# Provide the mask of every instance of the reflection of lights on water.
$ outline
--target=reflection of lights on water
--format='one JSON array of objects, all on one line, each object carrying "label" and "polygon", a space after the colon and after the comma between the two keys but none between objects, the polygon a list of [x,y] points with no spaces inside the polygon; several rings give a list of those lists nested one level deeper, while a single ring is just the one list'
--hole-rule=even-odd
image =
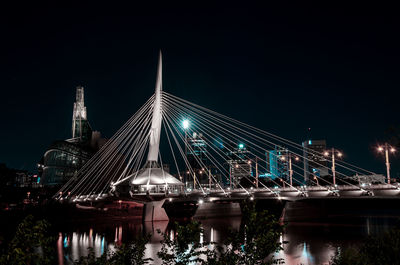
[{"label": "reflection of lights on water", "polygon": [[58,256],[58,260],[60,265],[63,265],[64,258],[63,251],[63,238],[62,233],[59,233],[59,238],[57,242],[57,248]]},{"label": "reflection of lights on water", "polygon": [[[82,256],[88,256],[87,247],[90,241],[93,248],[95,256],[98,257],[109,251],[114,252],[119,243],[130,238],[130,234],[134,229],[134,233],[142,231],[142,229],[154,229],[154,227],[149,228],[134,224],[122,227],[120,224],[112,224],[106,227],[109,228],[105,231],[107,232],[99,233],[96,227],[92,227],[92,229],[82,230],[79,232],[71,232],[68,237],[63,233],[61,244],[67,241],[68,247],[63,249],[63,255],[68,260],[78,260]],[[218,226],[211,227],[211,223],[201,226],[205,230],[199,235],[199,239],[203,244],[209,241],[218,243],[221,238],[224,239],[224,232],[227,225],[224,219],[223,228]],[[156,254],[161,247],[159,240],[155,240],[154,233],[151,240],[146,246],[145,256],[154,258],[154,264],[160,264],[160,260],[157,258]],[[161,228],[161,230],[171,234],[167,238],[176,239],[176,231],[173,229],[167,228],[166,226]],[[240,219],[234,219],[228,225],[237,228],[240,226]],[[123,231],[127,236],[129,238],[122,238]],[[211,244],[208,248],[214,248],[216,245]],[[220,232],[223,237],[220,238]],[[113,233],[115,237],[113,241]],[[207,246],[203,248],[206,250]]]},{"label": "reflection of lights on water", "polygon": [[68,245],[67,235],[64,239],[63,244],[64,248],[67,248],[69,244]]},{"label": "reflection of lights on water", "polygon": [[74,260],[78,260],[80,258],[79,253],[79,251],[78,236],[76,232],[74,232],[72,236],[72,250],[71,252],[73,261]]},{"label": "reflection of lights on water", "polygon": [[100,235],[96,233],[94,237],[94,246],[93,246],[95,253],[96,256],[99,256],[103,254],[102,248],[101,246],[102,242],[101,237]]},{"label": "reflection of lights on water", "polygon": [[105,239],[106,238],[102,237],[101,242],[101,255],[104,253]]},{"label": "reflection of lights on water", "polygon": [[302,256],[302,262],[307,262],[304,264],[314,264],[312,255],[310,254],[312,253],[309,253],[306,243],[304,241],[303,245]]},{"label": "reflection of lights on water", "polygon": [[88,237],[89,241],[89,246],[92,246],[93,233],[93,229],[91,228],[90,227],[89,234],[89,239]]}]

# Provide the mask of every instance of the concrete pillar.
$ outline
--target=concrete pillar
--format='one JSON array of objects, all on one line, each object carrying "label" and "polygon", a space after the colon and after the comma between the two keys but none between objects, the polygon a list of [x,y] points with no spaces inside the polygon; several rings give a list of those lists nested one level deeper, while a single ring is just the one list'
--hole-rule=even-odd
[{"label": "concrete pillar", "polygon": [[205,202],[199,205],[193,218],[197,218],[201,219],[205,218],[222,217],[226,217],[241,216],[241,211],[240,204],[237,202],[225,203],[217,204],[219,203],[209,202]]},{"label": "concrete pillar", "polygon": [[167,214],[166,213],[164,208],[162,207],[166,199],[162,199],[164,200],[147,202],[144,204],[143,213],[143,221],[147,222],[156,221],[168,221],[169,219]]}]

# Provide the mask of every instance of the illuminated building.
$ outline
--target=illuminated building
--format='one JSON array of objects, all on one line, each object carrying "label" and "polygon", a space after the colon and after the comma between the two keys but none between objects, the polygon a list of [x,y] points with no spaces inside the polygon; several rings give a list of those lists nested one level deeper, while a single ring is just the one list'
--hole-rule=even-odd
[{"label": "illuminated building", "polygon": [[72,139],[54,141],[46,151],[38,165],[38,174],[40,178],[40,182],[45,185],[60,185],[67,182],[93,155],[105,142],[105,139],[102,139],[99,132],[93,132],[87,119],[86,107],[84,105],[84,88],[79,86],[76,90],[76,102],[74,103],[72,123]]},{"label": "illuminated building", "polygon": [[202,133],[198,134],[194,132],[192,136],[193,137],[188,137],[187,142],[188,140],[188,144],[190,147],[187,151],[187,156],[190,166],[194,169],[198,169],[198,170],[204,167],[204,165],[207,165],[207,155],[206,157],[207,150],[207,146],[205,141],[202,137]]},{"label": "illuminated building", "polygon": [[308,159],[304,159],[304,178],[302,181],[306,184],[310,181],[310,176],[312,180],[314,176],[319,177],[323,177],[328,176],[329,173],[327,167],[327,159],[323,155],[326,149],[326,140],[307,140],[302,143],[303,149],[303,157]]},{"label": "illuminated building", "polygon": [[[208,153],[206,141],[203,139],[203,135],[200,133],[192,132],[194,133],[190,136],[187,135],[187,141],[188,147],[186,151],[186,155],[190,166],[193,171],[196,175],[196,179],[197,183],[195,183],[206,187],[209,183],[209,176],[210,172],[215,178],[216,173],[216,169],[214,167],[209,161],[207,157],[207,151]],[[193,176],[188,174],[184,174],[186,183],[191,184],[193,181]]]},{"label": "illuminated building", "polygon": [[236,149],[228,153],[230,160],[226,160],[229,166],[229,175],[230,173],[229,180],[230,186],[233,188],[237,188],[242,181],[247,182],[252,179],[252,163],[248,158],[249,152],[243,143],[239,143]]},{"label": "illuminated building", "polygon": [[289,176],[288,159],[288,150],[289,149],[278,146],[276,146],[274,150],[267,151],[266,154],[266,167],[268,171],[267,172],[266,176],[272,178],[272,179],[279,178],[283,178],[284,180],[288,180]]}]

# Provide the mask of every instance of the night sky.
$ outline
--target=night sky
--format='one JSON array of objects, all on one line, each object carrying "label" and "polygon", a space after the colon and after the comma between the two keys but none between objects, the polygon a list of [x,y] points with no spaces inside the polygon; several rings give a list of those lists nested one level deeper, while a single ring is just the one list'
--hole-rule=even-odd
[{"label": "night sky", "polygon": [[[108,1],[109,5],[101,5],[96,2],[84,5],[66,4],[58,7],[53,4],[4,6],[0,10],[1,49],[0,66],[1,112],[0,139],[0,162],[14,168],[32,170],[53,140],[70,138],[73,103],[75,99],[75,86],[85,86],[85,98],[89,120],[93,128],[109,138],[154,92],[158,50],[162,48],[164,65],[163,88],[168,92],[260,128],[300,143],[305,137],[310,126],[312,139],[326,139],[329,146],[342,150],[347,161],[380,173],[385,173],[383,157],[377,155],[373,147],[388,139],[387,128],[399,125],[399,70],[400,52],[398,15],[394,6],[319,6],[286,4],[281,6],[241,5],[230,2],[209,5],[198,1],[188,1],[184,4],[169,5],[153,2],[147,6],[111,6],[112,1]],[[394,165],[392,174],[396,176],[400,170],[400,166]],[[400,153],[392,161],[400,160]]]}]

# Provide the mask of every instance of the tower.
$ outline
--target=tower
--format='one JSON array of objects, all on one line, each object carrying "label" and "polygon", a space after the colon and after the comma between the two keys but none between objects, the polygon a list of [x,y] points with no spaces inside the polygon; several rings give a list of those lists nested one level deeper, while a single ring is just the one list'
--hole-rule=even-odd
[{"label": "tower", "polygon": [[76,88],[76,101],[74,104],[72,122],[72,139],[73,139],[78,142],[85,142],[91,139],[91,129],[87,119],[87,115],[86,108],[84,104],[84,89],[81,85]]},{"label": "tower", "polygon": [[164,170],[163,166],[158,163],[160,139],[162,120],[162,102],[161,98],[162,94],[162,55],[160,50],[155,91],[155,97],[152,112],[152,120],[149,135],[149,146],[147,160],[142,169],[132,175],[128,176],[131,188],[131,194],[136,193],[156,193],[179,192],[183,186],[183,183]]}]

